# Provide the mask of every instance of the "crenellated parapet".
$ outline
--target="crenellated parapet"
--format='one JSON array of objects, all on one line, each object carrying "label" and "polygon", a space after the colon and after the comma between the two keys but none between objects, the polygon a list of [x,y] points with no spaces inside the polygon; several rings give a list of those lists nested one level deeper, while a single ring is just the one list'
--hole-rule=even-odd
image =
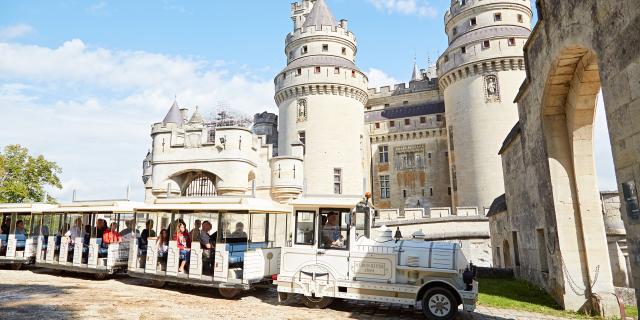
[{"label": "crenellated parapet", "polygon": [[368,95],[366,90],[368,79],[366,75],[360,71],[327,66],[325,67],[302,67],[298,69],[285,72],[275,78],[276,90],[275,100],[277,104],[294,97],[309,95],[334,95],[348,97],[360,101],[363,105],[367,103]]},{"label": "crenellated parapet", "polygon": [[367,91],[370,98],[376,98],[383,97],[391,95],[399,95],[411,93],[416,91],[433,90],[438,90],[438,78],[433,78],[420,81],[407,83],[399,83],[392,86],[384,86],[376,88],[368,88]]}]

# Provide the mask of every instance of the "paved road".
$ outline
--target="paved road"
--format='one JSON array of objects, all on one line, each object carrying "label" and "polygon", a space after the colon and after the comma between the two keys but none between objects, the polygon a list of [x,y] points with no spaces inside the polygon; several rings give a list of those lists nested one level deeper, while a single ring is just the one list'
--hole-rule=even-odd
[{"label": "paved road", "polygon": [[[202,288],[183,285],[171,285],[161,289],[146,286],[145,281],[124,276],[104,281],[93,280],[91,276],[72,274],[59,275],[55,273],[39,269],[18,271],[0,270],[0,319],[32,319],[36,320],[51,319],[138,319],[142,320],[173,319],[323,319],[424,319],[421,313],[415,309],[396,305],[337,301],[325,310],[309,309],[292,301],[284,304],[278,303],[275,290],[255,290],[244,293],[237,300],[225,300],[208,288]],[[475,313],[461,313],[459,318],[463,320],[474,319],[558,319],[537,314],[481,307]]]}]

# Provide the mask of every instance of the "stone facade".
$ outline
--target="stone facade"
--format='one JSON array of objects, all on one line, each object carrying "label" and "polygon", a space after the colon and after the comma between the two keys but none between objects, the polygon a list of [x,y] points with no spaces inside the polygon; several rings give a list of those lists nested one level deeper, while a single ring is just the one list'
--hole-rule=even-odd
[{"label": "stone facade", "polygon": [[618,308],[614,296],[614,276],[610,262],[606,231],[596,179],[593,156],[593,128],[596,96],[602,87],[618,186],[623,192],[622,218],[625,223],[633,283],[638,287],[640,270],[640,227],[635,185],[640,183],[640,104],[640,53],[637,49],[640,44],[640,7],[629,1],[558,1],[538,0],[538,22],[525,47],[525,62],[527,66],[527,77],[517,96],[519,122],[507,137],[501,150],[507,209],[510,223],[520,240],[521,264],[519,276],[543,287],[568,310],[599,308],[607,317],[618,315]]},{"label": "stone facade", "polygon": [[631,287],[633,278],[631,274],[631,270],[626,237],[627,236],[621,214],[621,204],[618,192],[601,192],[602,209],[604,220],[610,259],[613,276],[613,282],[616,287]]}]

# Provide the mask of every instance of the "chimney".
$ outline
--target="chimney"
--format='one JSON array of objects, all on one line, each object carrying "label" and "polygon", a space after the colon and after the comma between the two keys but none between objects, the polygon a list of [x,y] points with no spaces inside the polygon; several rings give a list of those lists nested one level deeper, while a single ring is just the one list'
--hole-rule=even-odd
[{"label": "chimney", "polygon": [[188,113],[189,109],[187,108],[182,108],[180,109],[181,115],[185,123],[188,122]]},{"label": "chimney", "polygon": [[341,19],[340,22],[340,27],[344,29],[346,32],[348,28],[348,20],[344,19]]}]

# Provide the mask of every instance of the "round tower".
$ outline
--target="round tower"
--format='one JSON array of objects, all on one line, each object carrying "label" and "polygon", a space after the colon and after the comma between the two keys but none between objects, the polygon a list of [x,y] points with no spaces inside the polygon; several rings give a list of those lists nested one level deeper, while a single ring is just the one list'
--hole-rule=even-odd
[{"label": "round tower", "polygon": [[477,207],[480,212],[486,212],[494,199],[504,193],[501,158],[498,154],[504,139],[518,120],[517,104],[513,102],[526,75],[523,54],[523,47],[531,31],[532,13],[529,0],[452,0],[450,9],[445,16],[445,31],[449,40],[449,46],[439,58],[437,64],[440,88],[444,93],[449,140],[449,157],[451,171],[452,201],[455,207]]},{"label": "round tower", "polygon": [[279,156],[290,156],[295,145],[301,142],[304,146],[304,192],[309,195],[328,195],[337,194],[362,196],[364,189],[365,172],[363,162],[364,142],[364,107],[368,98],[367,92],[368,78],[355,66],[355,57],[357,49],[355,36],[347,28],[347,20],[342,20],[338,23],[323,0],[305,0],[292,4],[292,15],[294,30],[287,35],[285,49],[288,65],[275,78],[275,100],[279,109],[279,138],[278,142]]}]

